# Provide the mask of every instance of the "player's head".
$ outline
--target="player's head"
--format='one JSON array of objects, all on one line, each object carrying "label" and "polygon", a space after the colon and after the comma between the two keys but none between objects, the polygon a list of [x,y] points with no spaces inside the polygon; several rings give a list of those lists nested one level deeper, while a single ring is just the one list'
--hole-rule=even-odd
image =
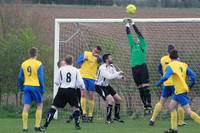
[{"label": "player's head", "polygon": [[36,58],[37,56],[38,51],[37,48],[33,47],[29,49],[29,54],[31,58]]},{"label": "player's head", "polygon": [[178,51],[174,49],[170,51],[170,58],[173,60],[177,60],[179,58],[178,53]]},{"label": "player's head", "polygon": [[175,46],[171,44],[169,45],[168,46],[168,52],[170,55],[170,51],[174,50],[175,48]]},{"label": "player's head", "polygon": [[99,55],[100,54],[102,50],[101,46],[96,46],[95,49],[94,47],[92,51],[93,55]]},{"label": "player's head", "polygon": [[73,56],[69,55],[67,55],[65,59],[66,65],[73,65]]},{"label": "player's head", "polygon": [[58,62],[57,64],[58,68],[59,68],[66,65],[66,63],[64,59],[59,61]]},{"label": "player's head", "polygon": [[112,64],[112,55],[110,54],[106,54],[104,55],[103,56],[103,62],[107,64]]}]

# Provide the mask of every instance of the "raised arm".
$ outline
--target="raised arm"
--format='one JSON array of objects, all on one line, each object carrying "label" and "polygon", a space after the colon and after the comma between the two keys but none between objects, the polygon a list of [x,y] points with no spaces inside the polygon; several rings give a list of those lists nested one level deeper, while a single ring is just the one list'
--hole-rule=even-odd
[{"label": "raised arm", "polygon": [[81,65],[82,65],[85,59],[84,58],[84,53],[82,53],[78,58],[76,61],[76,64]]},{"label": "raised arm", "polygon": [[145,49],[147,48],[147,43],[143,36],[137,27],[133,22],[132,24],[133,28],[137,35],[137,37],[139,41],[142,48]]},{"label": "raised arm", "polygon": [[43,67],[42,64],[41,64],[38,70],[38,77],[40,85],[41,92],[44,93],[45,90],[44,77]]},{"label": "raised arm", "polygon": [[23,86],[24,82],[24,73],[22,68],[20,68],[20,71],[18,77],[18,87],[20,91],[24,91],[24,84]]},{"label": "raised arm", "polygon": [[132,36],[130,28],[130,24],[128,20],[129,19],[125,20],[124,20],[126,24],[126,31],[129,45],[131,47],[135,45],[135,43],[133,39],[133,34]]},{"label": "raised arm", "polygon": [[162,78],[161,77],[160,81],[157,82],[156,85],[158,88],[162,83],[163,85],[163,81],[164,83],[173,73],[173,72],[170,66],[167,66],[166,71],[166,72]]},{"label": "raised arm", "polygon": [[187,69],[186,73],[188,77],[189,75],[190,81],[189,85],[188,85],[190,89],[194,86],[196,79],[196,73],[189,67],[187,67]]}]

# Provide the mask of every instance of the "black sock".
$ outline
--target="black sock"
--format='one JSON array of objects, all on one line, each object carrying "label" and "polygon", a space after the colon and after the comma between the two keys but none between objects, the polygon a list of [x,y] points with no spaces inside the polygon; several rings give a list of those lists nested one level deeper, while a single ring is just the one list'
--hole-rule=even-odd
[{"label": "black sock", "polygon": [[75,125],[79,125],[80,123],[80,112],[81,111],[78,110],[74,111],[73,116],[73,117],[75,121]]},{"label": "black sock", "polygon": [[120,110],[120,104],[115,104],[115,118],[121,119],[120,118],[120,114],[119,116]]},{"label": "black sock", "polygon": [[48,127],[48,126],[53,118],[54,115],[56,111],[56,109],[52,108],[51,107],[46,116],[46,121],[44,125],[44,127]]},{"label": "black sock", "polygon": [[149,108],[153,107],[151,105],[151,95],[150,91],[148,87],[146,87],[145,90],[145,95],[146,99],[147,107],[151,107]]},{"label": "black sock", "polygon": [[111,120],[112,113],[112,109],[113,105],[108,104],[107,109],[107,119],[108,121]]},{"label": "black sock", "polygon": [[144,88],[139,88],[140,97],[144,106],[144,108],[147,108],[146,98]]}]

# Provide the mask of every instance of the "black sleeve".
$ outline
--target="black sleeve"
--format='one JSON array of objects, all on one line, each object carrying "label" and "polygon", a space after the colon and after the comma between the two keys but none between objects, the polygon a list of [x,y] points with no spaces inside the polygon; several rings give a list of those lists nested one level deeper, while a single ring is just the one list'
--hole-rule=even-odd
[{"label": "black sleeve", "polygon": [[130,27],[126,26],[126,32],[127,34],[131,34]]},{"label": "black sleeve", "polygon": [[143,38],[144,38],[142,34],[140,32],[136,25],[133,25],[133,29],[135,30],[136,34]]}]

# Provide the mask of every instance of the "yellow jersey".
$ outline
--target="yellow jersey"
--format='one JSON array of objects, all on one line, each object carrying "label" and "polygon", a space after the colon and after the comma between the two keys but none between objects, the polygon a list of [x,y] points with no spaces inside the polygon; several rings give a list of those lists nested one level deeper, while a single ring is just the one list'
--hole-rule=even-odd
[{"label": "yellow jersey", "polygon": [[[168,56],[170,55],[166,55],[162,57],[160,61],[161,67],[162,65],[162,70],[163,74],[165,74],[167,66],[168,66],[171,61],[170,57]],[[164,82],[164,86],[173,86],[173,84],[172,77],[169,78],[169,79]]]},{"label": "yellow jersey", "polygon": [[21,66],[22,69],[24,74],[24,85],[31,86],[40,86],[38,75],[38,71],[39,67],[43,64],[41,62],[35,59],[31,59],[33,58],[29,59],[23,62]]},{"label": "yellow jersey", "polygon": [[92,52],[88,51],[85,51],[84,54],[84,58],[87,57],[87,61],[86,59],[81,66],[80,71],[81,75],[83,78],[87,78],[91,79],[96,80],[96,76],[97,70],[99,63],[98,65],[97,57],[93,56]]},{"label": "yellow jersey", "polygon": [[189,92],[189,90],[188,86],[186,82],[187,70],[188,65],[185,63],[178,61],[172,61],[169,65],[173,72],[172,79],[175,89],[175,94],[179,94]]}]

